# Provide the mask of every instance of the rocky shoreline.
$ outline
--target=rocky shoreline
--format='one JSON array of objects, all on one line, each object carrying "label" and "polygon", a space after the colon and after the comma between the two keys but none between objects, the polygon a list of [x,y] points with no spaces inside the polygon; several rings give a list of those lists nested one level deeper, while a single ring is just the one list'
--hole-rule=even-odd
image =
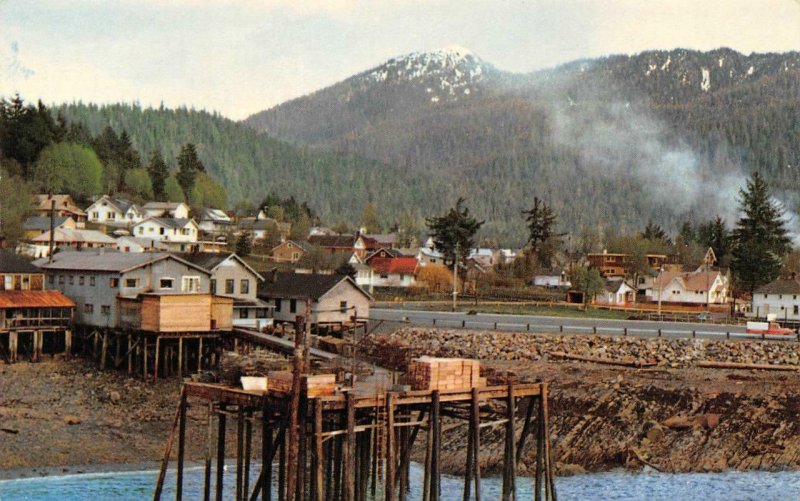
[{"label": "rocky shoreline", "polygon": [[[412,357],[423,355],[481,358],[482,369],[492,382],[543,381],[550,384],[551,435],[558,474],[649,468],[667,472],[714,472],[726,470],[800,470],[800,371],[782,372],[699,368],[695,363],[706,360],[794,365],[797,355],[794,342],[677,340],[590,336],[541,335],[409,328],[364,340],[364,352],[384,366],[401,368]],[[3,452],[0,456],[0,479],[106,470],[109,465],[138,464],[160,460],[180,389],[176,378],[153,385],[117,372],[100,372],[84,361],[55,359],[36,364],[0,365],[0,438]],[[457,428],[444,427],[442,471],[459,475],[464,467],[465,434]],[[264,371],[280,361],[268,354],[229,357],[218,375],[237,379],[239,373]],[[201,460],[205,441],[205,407],[190,406],[188,420],[187,460]],[[655,366],[641,369],[553,359],[547,354],[557,351],[595,357],[655,362]],[[484,473],[494,473],[503,455],[499,432],[487,428],[482,435],[481,462]],[[532,465],[533,448],[524,456],[521,473]]]},{"label": "rocky shoreline", "polygon": [[[623,337],[546,335],[407,328],[371,340],[364,349],[370,356],[398,366],[411,357],[422,355],[480,358],[489,377],[499,383],[510,373],[513,380],[528,381],[542,380],[550,384],[551,432],[559,474],[603,471],[621,467],[635,471],[645,467],[667,472],[717,472],[727,470],[800,470],[800,372],[705,369],[694,366],[700,360],[773,364],[797,364],[796,342],[640,339]],[[613,367],[583,362],[550,360],[548,354],[555,351],[575,353],[585,356],[655,362],[654,368]],[[464,464],[462,436],[445,437],[449,470],[458,473]],[[489,472],[502,456],[502,448],[488,432],[482,443],[482,464]],[[522,461],[530,466],[534,458],[532,450]]]}]

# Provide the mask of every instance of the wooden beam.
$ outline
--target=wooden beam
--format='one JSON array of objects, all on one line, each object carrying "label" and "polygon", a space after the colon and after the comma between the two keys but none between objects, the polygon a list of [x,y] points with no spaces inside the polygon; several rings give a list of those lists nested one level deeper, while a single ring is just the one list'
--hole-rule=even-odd
[{"label": "wooden beam", "polygon": [[394,396],[391,392],[386,395],[386,439],[387,445],[386,452],[385,501],[394,501],[395,487],[395,453],[394,420],[394,411],[395,409]]},{"label": "wooden beam", "polygon": [[186,419],[187,399],[186,392],[182,390],[180,397],[180,404],[178,440],[178,446],[176,491],[176,501],[181,501],[183,492],[183,478],[186,430]]},{"label": "wooden beam", "polygon": [[182,387],[180,397],[181,402],[176,410],[171,429],[165,448],[158,479],[153,499],[156,501],[160,500],[163,489],[164,480],[166,475],[167,468],[176,431],[184,403],[185,390]]}]

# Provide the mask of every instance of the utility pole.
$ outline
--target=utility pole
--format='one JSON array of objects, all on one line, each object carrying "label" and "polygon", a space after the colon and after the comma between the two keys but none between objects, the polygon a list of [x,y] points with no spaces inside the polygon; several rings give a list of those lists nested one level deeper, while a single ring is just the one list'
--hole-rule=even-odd
[{"label": "utility pole", "polygon": [[54,235],[55,223],[54,225],[55,200],[52,196],[51,192],[50,216],[49,227],[50,227],[49,250],[49,261],[51,264],[53,260],[54,244]]},{"label": "utility pole", "polygon": [[455,248],[453,268],[453,290],[452,294],[453,296],[452,311],[455,312],[457,307],[457,269],[459,260],[460,248],[459,242],[457,242]]},{"label": "utility pole", "polygon": [[660,321],[661,315],[662,311],[661,306],[662,295],[663,285],[663,265],[659,269],[659,275],[656,279],[659,285],[658,290],[659,291],[658,298],[658,315]]}]

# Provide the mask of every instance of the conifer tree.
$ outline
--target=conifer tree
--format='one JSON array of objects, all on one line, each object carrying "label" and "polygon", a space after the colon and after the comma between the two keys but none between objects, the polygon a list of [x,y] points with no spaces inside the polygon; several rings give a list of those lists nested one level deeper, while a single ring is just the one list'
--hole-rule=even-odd
[{"label": "conifer tree", "polygon": [[147,172],[150,178],[154,195],[158,199],[163,199],[165,195],[165,184],[166,180],[169,175],[169,170],[159,151],[158,150],[154,150],[151,155],[147,168]]},{"label": "conifer tree", "polygon": [[534,202],[533,207],[529,210],[521,212],[526,216],[527,227],[529,232],[528,239],[531,249],[538,262],[545,264],[549,262],[552,252],[552,246],[547,246],[548,241],[554,236],[553,229],[557,219],[555,214],[549,206],[537,197],[534,197]]},{"label": "conifer tree", "polygon": [[426,224],[431,232],[435,247],[444,257],[445,263],[452,266],[465,260],[469,252],[474,246],[474,237],[476,233],[484,223],[471,216],[468,208],[464,206],[464,198],[460,197],[453,208],[443,215],[426,218]]},{"label": "conifer tree", "polygon": [[768,185],[761,175],[756,172],[747,181],[746,189],[741,189],[739,193],[739,201],[742,214],[733,233],[734,243],[731,266],[739,288],[752,294],[757,288],[776,279],[781,270],[783,258],[791,249],[790,241],[783,217],[783,210],[771,196]]},{"label": "conifer tree", "polygon": [[205,172],[205,168],[202,162],[199,160],[195,146],[191,143],[187,143],[183,145],[177,159],[178,167],[177,180],[187,200],[189,198],[195,183],[197,176],[199,172]]}]

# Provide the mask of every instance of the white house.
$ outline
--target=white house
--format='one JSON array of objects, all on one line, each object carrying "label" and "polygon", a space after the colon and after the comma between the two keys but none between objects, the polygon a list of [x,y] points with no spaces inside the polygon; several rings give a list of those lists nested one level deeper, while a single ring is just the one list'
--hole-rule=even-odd
[{"label": "white house", "polygon": [[176,203],[170,202],[149,202],[142,206],[145,217],[153,217],[160,218],[165,217],[179,219],[188,219],[190,209],[187,204],[180,202]]},{"label": "white house", "polygon": [[198,242],[199,228],[196,222],[192,219],[155,218],[151,217],[144,220],[137,224],[133,228],[133,237],[149,238],[159,241],[165,241],[187,243]]},{"label": "white house", "polygon": [[653,281],[652,288],[646,290],[646,296],[650,301],[670,303],[693,304],[706,304],[707,300],[711,304],[726,304],[728,300],[728,292],[729,280],[728,275],[715,270],[704,271],[700,268],[693,272],[676,272],[664,271]]},{"label": "white house", "polygon": [[160,245],[160,242],[152,238],[148,238],[128,236],[121,236],[116,239],[116,249],[121,252],[132,253],[150,252],[167,250],[165,247]]},{"label": "white house", "polygon": [[359,286],[366,287],[369,291],[373,291],[375,287],[409,287],[416,284],[416,275],[418,268],[418,263],[416,258],[412,256],[395,256],[386,250],[382,249],[366,259],[365,263],[369,271],[360,266],[356,267],[357,272],[356,281]]},{"label": "white house", "polygon": [[144,216],[141,208],[128,200],[112,198],[105,194],[86,209],[88,222],[117,226],[129,226],[137,223],[143,220]]},{"label": "white house", "polygon": [[[55,248],[63,250],[68,249],[75,249],[77,250],[99,248],[114,248],[117,242],[111,237],[101,232],[95,230],[60,228],[55,228],[53,240]],[[26,253],[32,253],[34,258],[49,257],[50,235],[50,230],[32,239],[30,244],[27,248]]]},{"label": "white house", "polygon": [[800,320],[800,283],[795,276],[791,278],[780,278],[761,287],[754,292],[753,297],[752,313],[757,318],[766,318],[767,315],[774,314],[778,320]]},{"label": "white house", "polygon": [[204,233],[215,234],[226,233],[233,230],[233,221],[225,212],[219,209],[209,208],[201,210],[198,226]]},{"label": "white house", "polygon": [[417,260],[420,266],[433,265],[444,265],[444,255],[434,249],[427,247],[420,247],[416,255]]},{"label": "white house", "polygon": [[571,282],[566,272],[560,269],[554,270],[542,270],[534,275],[534,285],[536,286],[550,288],[571,287]]},{"label": "white house", "polygon": [[636,294],[636,290],[623,280],[615,280],[611,281],[606,281],[605,286],[603,291],[599,292],[595,295],[595,304],[599,305],[614,306],[626,306],[635,303]]}]

